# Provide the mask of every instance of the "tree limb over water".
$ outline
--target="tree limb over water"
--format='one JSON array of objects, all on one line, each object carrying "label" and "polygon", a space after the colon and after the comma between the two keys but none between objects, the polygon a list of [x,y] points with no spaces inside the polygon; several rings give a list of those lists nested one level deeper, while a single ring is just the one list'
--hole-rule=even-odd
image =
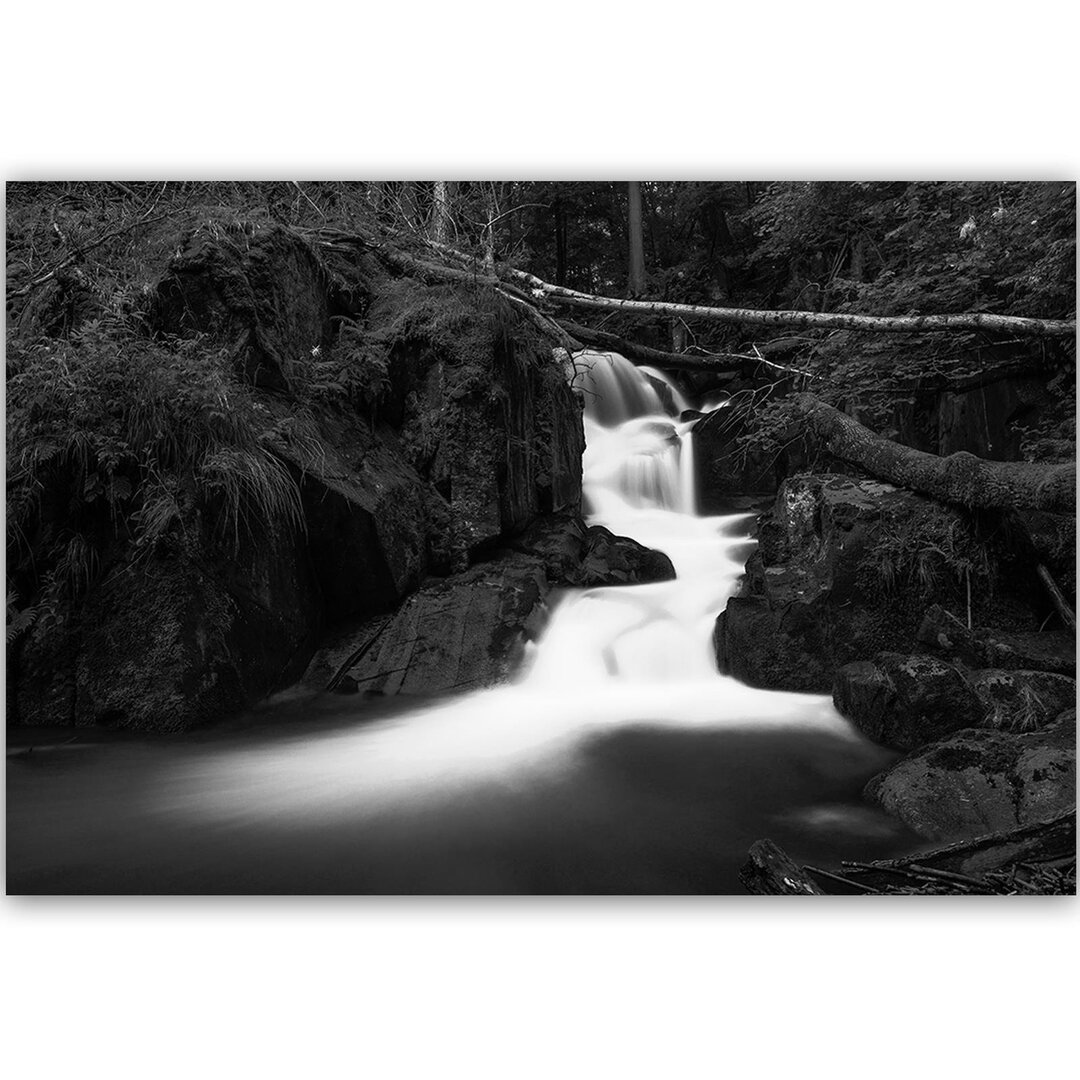
[{"label": "tree limb over water", "polygon": [[1029,509],[1063,513],[1076,512],[1076,463],[1050,465],[1025,462],[990,461],[962,451],[944,457],[907,447],[878,435],[810,393],[803,392],[793,398],[796,413],[819,438],[830,453],[886,481],[935,498],[972,508],[993,509]]}]

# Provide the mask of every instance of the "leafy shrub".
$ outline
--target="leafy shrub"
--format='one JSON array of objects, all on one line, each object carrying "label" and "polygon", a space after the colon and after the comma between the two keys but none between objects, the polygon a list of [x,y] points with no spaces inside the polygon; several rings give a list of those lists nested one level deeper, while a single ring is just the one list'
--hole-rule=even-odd
[{"label": "leafy shrub", "polygon": [[193,526],[205,521],[217,537],[237,551],[243,538],[273,518],[304,527],[297,480],[276,451],[289,444],[301,461],[318,451],[317,439],[299,416],[276,420],[251,389],[235,380],[228,357],[199,339],[153,342],[135,333],[127,321],[90,322],[69,339],[10,345],[9,356],[7,451],[8,545],[18,571],[55,599],[72,599],[84,592],[98,570],[101,546],[117,536],[146,551],[170,538],[182,541]]}]

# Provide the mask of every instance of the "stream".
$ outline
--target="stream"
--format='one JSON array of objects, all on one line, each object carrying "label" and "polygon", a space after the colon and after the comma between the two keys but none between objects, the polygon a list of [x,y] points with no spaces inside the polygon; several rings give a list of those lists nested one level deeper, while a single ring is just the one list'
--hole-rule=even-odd
[{"label": "stream", "polygon": [[289,691],[229,724],[179,737],[37,729],[8,732],[8,892],[20,893],[739,894],[738,872],[753,841],[769,836],[800,861],[821,864],[889,856],[916,846],[904,828],[860,799],[862,785],[899,756],[869,742],[835,711],[828,697],[753,689],[716,671],[712,626],[737,586],[752,545],[753,515],[698,516],[694,488],[692,423],[678,420],[690,405],[666,377],[611,353],[579,355],[585,399],[584,491],[588,521],[667,553],[677,572],[675,581],[569,591],[559,595],[514,684],[452,698],[367,700]]}]

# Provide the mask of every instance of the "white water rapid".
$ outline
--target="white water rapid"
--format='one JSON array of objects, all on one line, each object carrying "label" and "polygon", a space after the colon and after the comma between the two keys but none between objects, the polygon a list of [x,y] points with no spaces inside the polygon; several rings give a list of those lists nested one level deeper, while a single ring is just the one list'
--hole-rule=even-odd
[{"label": "white water rapid", "polygon": [[757,690],[718,673],[712,643],[713,624],[741,576],[748,545],[749,514],[703,518],[695,512],[692,426],[678,419],[688,404],[668,378],[614,354],[585,353],[584,490],[588,520],[668,554],[678,575],[672,582],[568,591],[558,599],[515,684],[437,701],[369,703],[329,695],[314,701],[285,694],[269,711],[279,719],[182,743],[139,743],[88,750],[52,782],[9,774],[9,865],[18,867],[20,887],[81,891],[474,892],[738,892],[737,871],[752,841],[766,835],[818,859],[892,850],[898,829],[858,799],[862,783],[894,756],[862,739],[835,711],[828,697]]}]

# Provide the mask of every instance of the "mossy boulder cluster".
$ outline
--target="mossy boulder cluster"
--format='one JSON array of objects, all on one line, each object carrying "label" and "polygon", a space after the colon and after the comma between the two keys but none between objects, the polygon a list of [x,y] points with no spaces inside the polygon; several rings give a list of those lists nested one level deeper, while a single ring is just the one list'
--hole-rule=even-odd
[{"label": "mossy boulder cluster", "polygon": [[[388,615],[425,584],[465,573],[550,516],[579,514],[583,438],[579,404],[546,344],[514,313],[467,289],[433,287],[390,275],[368,251],[325,250],[283,227],[237,228],[200,231],[162,268],[141,319],[148,338],[228,355],[234,388],[264,425],[259,444],[291,483],[301,514],[250,514],[236,521],[226,544],[211,492],[196,514],[146,543],[122,519],[96,550],[88,586],[64,599],[51,619],[40,619],[13,645],[9,700],[15,722],[34,725],[70,724],[173,731],[220,718],[301,677],[321,639],[338,627]],[[68,509],[46,490],[34,528],[47,531]],[[227,383],[219,407],[229,409]]]},{"label": "mossy boulder cluster", "polygon": [[837,709],[871,740],[909,755],[867,785],[866,794],[928,840],[959,839],[1048,819],[1075,806],[1075,638],[1065,631],[1039,629],[1053,614],[1023,547],[1018,554],[999,541],[1008,536],[1000,521],[971,519],[961,511],[876,481],[831,474],[791,476],[782,483],[771,511],[761,517],[758,548],[748,562],[743,586],[717,620],[715,639],[720,668],[761,688],[831,693]]}]

